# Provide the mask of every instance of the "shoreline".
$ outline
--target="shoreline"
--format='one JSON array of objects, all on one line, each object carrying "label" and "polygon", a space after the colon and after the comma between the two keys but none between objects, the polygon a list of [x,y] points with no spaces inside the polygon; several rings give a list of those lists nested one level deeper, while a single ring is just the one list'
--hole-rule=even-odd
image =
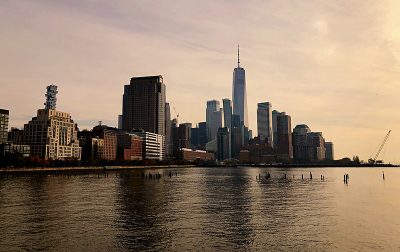
[{"label": "shoreline", "polygon": [[85,166],[63,167],[47,167],[13,168],[0,168],[0,176],[5,176],[12,175],[23,176],[31,174],[43,175],[60,174],[71,174],[78,175],[82,174],[99,173],[145,170],[152,169],[173,169],[192,168],[196,167],[203,168],[234,168],[238,167],[240,168],[244,167],[261,168],[329,168],[398,168],[398,165],[385,164],[373,165],[369,164],[351,165],[332,165],[310,164],[304,165],[300,164],[274,165],[264,165],[244,164],[242,165],[227,166],[219,165],[208,166],[186,165],[169,165],[149,166],[145,165],[135,166]]},{"label": "shoreline", "polygon": [[146,166],[143,165],[139,166],[92,166],[94,167],[88,166],[62,167],[45,167],[23,168],[0,168],[0,175],[13,175],[36,174],[60,174],[58,173],[67,174],[71,173],[74,174],[82,174],[99,173],[114,172],[129,171],[151,169],[155,169],[186,168],[195,167],[195,165],[170,165],[150,166]]}]

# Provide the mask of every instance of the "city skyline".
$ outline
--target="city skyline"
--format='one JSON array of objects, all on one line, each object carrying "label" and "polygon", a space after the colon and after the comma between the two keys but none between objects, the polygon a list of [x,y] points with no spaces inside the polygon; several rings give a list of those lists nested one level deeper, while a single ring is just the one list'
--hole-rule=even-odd
[{"label": "city skyline", "polygon": [[[162,74],[167,84],[167,100],[180,114],[180,122],[196,122],[205,121],[204,113],[206,100],[230,97],[232,72],[236,56],[236,43],[241,43],[241,54],[247,73],[247,87],[250,128],[256,133],[256,103],[267,100],[272,102],[272,109],[286,112],[292,116],[292,126],[303,123],[318,131],[323,131],[327,141],[334,141],[336,158],[358,155],[366,161],[382,140],[387,130],[392,129],[393,133],[386,148],[388,152],[394,151],[400,142],[395,132],[399,130],[396,94],[399,90],[396,83],[399,78],[396,48],[399,39],[394,30],[397,19],[389,11],[394,3],[371,4],[356,2],[351,7],[344,2],[330,3],[315,3],[313,8],[308,4],[294,6],[302,9],[302,14],[289,17],[284,13],[294,13],[295,8],[276,1],[268,4],[259,2],[261,8],[281,7],[278,12],[261,22],[263,12],[245,4],[228,8],[226,16],[220,17],[214,12],[203,14],[213,6],[208,3],[198,10],[198,14],[208,15],[210,21],[220,25],[216,30],[222,31],[226,28],[226,38],[218,42],[222,35],[217,36],[209,41],[195,39],[202,35],[216,35],[209,27],[188,21],[188,16],[180,15],[166,19],[166,23],[161,26],[154,23],[147,24],[141,31],[140,26],[126,27],[124,21],[135,20],[134,15],[123,11],[125,5],[112,7],[109,17],[104,13],[108,4],[99,4],[97,9],[88,11],[90,6],[80,3],[54,3],[43,1],[35,3],[21,1],[1,4],[1,26],[11,42],[2,42],[5,57],[11,60],[1,64],[1,107],[10,110],[10,126],[20,128],[32,117],[43,102],[42,87],[53,83],[61,89],[59,109],[70,112],[81,129],[90,128],[100,120],[111,126],[117,126],[116,116],[121,113],[121,92],[129,77]],[[152,9],[150,4],[137,4],[143,13],[167,18]],[[336,17],[356,9],[358,14],[351,17],[365,25]],[[235,35],[228,23],[237,24],[245,35],[260,34],[256,36]],[[174,31],[179,34],[182,29],[187,40],[177,40],[174,33],[168,38],[168,32]],[[242,7],[246,8],[239,23],[234,21],[234,17]],[[388,162],[398,162],[396,155],[382,157]],[[191,3],[185,3],[182,8],[195,9]],[[169,13],[178,6],[164,6]],[[47,20],[56,17],[60,19],[56,24]],[[284,27],[274,28],[280,22],[288,23]],[[41,15],[44,10],[49,10],[49,16]],[[221,1],[221,8],[230,5]],[[121,14],[115,21],[113,14]],[[377,32],[377,27],[388,27]],[[246,32],[244,27],[253,27]],[[355,29],[361,33],[351,33]],[[348,7],[340,8],[341,3]],[[64,36],[58,36],[62,30]],[[160,62],[154,65],[154,59]]]}]

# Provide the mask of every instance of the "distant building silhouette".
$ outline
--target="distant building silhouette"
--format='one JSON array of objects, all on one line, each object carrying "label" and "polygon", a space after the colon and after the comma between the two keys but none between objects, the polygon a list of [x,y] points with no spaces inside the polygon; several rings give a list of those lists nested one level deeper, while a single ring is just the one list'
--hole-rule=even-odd
[{"label": "distant building silhouette", "polygon": [[328,160],[334,160],[334,146],[332,142],[325,142],[325,159]]},{"label": "distant building silhouette", "polygon": [[171,128],[172,124],[171,119],[170,105],[169,103],[165,103],[165,140],[166,146],[165,148],[166,152],[166,156],[168,157],[172,155],[172,145]]},{"label": "distant building silhouette", "polygon": [[207,142],[206,124],[206,123],[207,122],[200,122],[198,126],[198,145],[204,147],[206,147],[205,146]]},{"label": "distant building silhouette", "polygon": [[278,112],[280,111],[274,110],[272,112],[272,124],[273,140],[273,147],[277,147],[278,145],[278,141],[277,124],[277,117],[282,113]]},{"label": "distant building silhouette", "polygon": [[294,159],[297,160],[307,160],[308,158],[307,136],[307,134],[311,132],[310,128],[307,125],[303,124],[299,124],[301,125],[296,125],[296,126],[293,131],[293,139]]},{"label": "distant building silhouette", "polygon": [[211,141],[215,139],[216,139],[218,128],[222,127],[223,119],[223,112],[220,108],[220,106],[219,101],[215,100],[209,100],[211,101],[207,101],[206,115],[207,135],[207,141]]},{"label": "distant building silhouette", "polygon": [[230,146],[229,129],[226,127],[222,128],[220,128],[218,129],[217,138],[217,152],[216,159],[220,161],[227,160],[225,159],[230,159],[231,154],[230,151]]},{"label": "distant building silhouette", "polygon": [[262,102],[264,103],[258,103],[257,112],[257,122],[258,136],[260,141],[263,142],[267,143],[268,147],[273,145],[273,143],[272,118],[271,103],[267,102]]},{"label": "distant building silhouette", "polygon": [[3,143],[5,143],[7,140],[8,134],[9,116],[9,110],[1,109],[0,110],[0,144]]},{"label": "distant building silhouette", "polygon": [[280,157],[286,159],[293,159],[293,147],[292,142],[291,121],[291,117],[283,112],[277,116],[277,152]]},{"label": "distant building silhouette", "polygon": [[307,134],[308,155],[308,159],[312,161],[317,161],[324,160],[325,158],[325,140],[323,137],[321,132],[311,132]]},{"label": "distant building silhouette", "polygon": [[295,127],[293,131],[293,139],[294,159],[299,162],[303,162],[305,161],[310,162],[317,161],[325,159],[325,141],[323,137],[321,132],[312,132],[308,126],[304,124],[300,124]]}]

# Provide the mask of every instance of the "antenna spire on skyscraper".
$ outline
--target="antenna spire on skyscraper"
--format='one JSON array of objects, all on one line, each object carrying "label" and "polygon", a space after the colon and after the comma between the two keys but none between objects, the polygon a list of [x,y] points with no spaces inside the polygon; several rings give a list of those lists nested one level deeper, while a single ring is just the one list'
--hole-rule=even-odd
[{"label": "antenna spire on skyscraper", "polygon": [[240,66],[240,52],[239,43],[238,46],[238,69]]}]

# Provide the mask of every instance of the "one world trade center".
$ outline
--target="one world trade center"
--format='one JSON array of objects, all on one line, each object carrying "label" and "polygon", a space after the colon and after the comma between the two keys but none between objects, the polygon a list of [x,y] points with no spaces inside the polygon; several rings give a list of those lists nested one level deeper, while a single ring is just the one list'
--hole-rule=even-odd
[{"label": "one world trade center", "polygon": [[240,122],[244,124],[244,126],[248,127],[248,122],[247,101],[246,86],[245,73],[245,69],[240,66],[239,47],[238,45],[238,66],[234,69],[233,74],[233,85],[232,89],[233,109],[233,114],[235,115],[239,115],[240,117]]}]

